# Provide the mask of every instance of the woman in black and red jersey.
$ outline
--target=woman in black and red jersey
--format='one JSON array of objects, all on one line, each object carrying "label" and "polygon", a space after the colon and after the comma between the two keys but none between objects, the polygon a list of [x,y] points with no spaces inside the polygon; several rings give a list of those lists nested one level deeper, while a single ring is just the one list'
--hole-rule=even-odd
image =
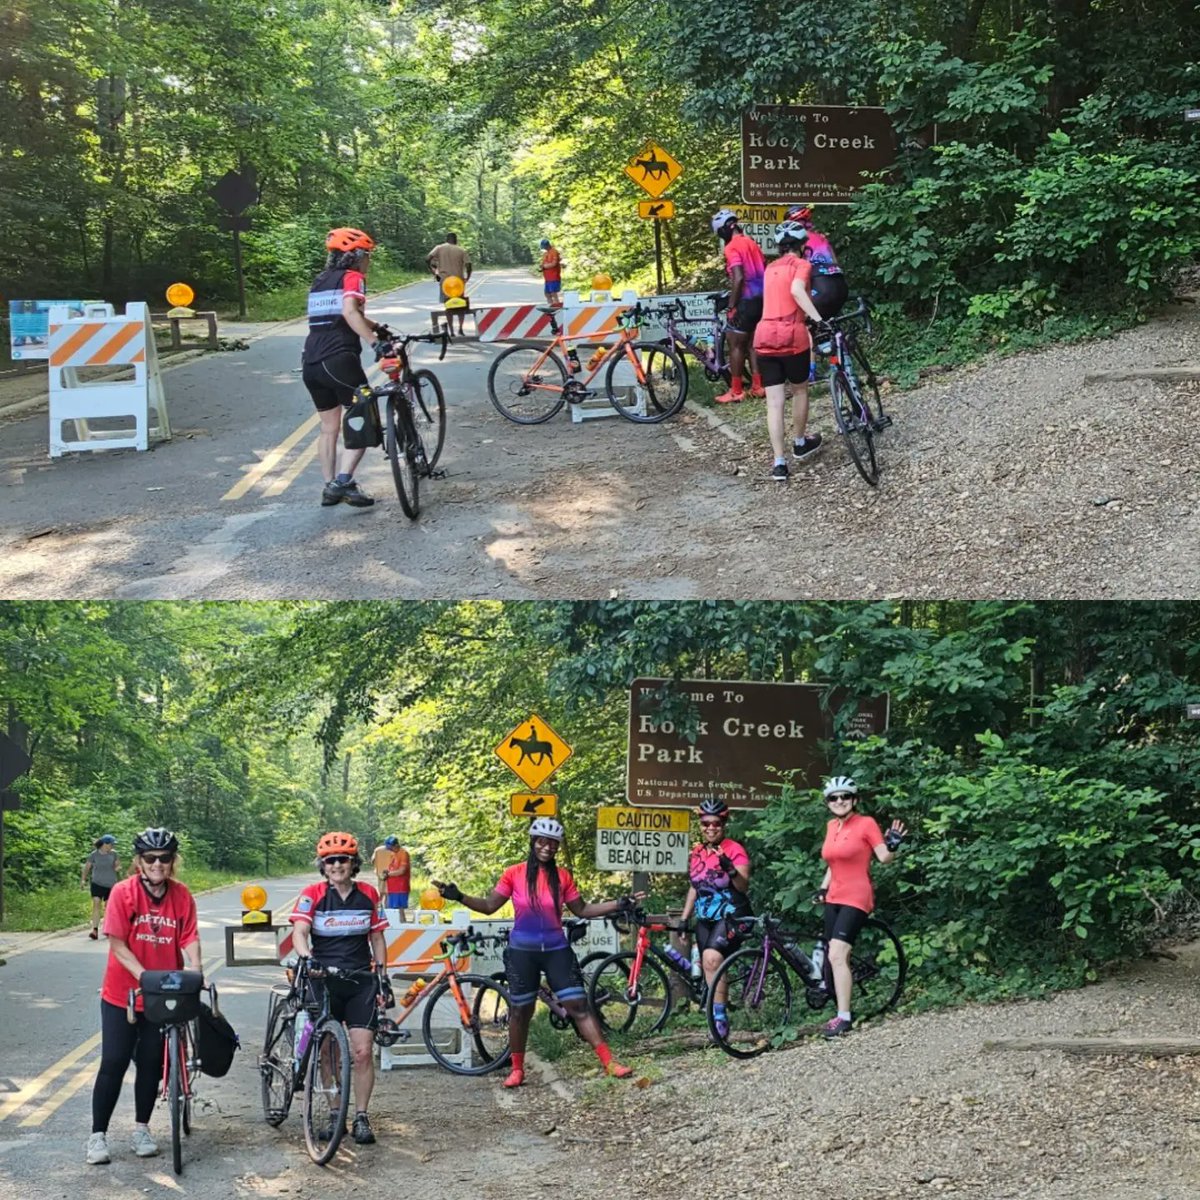
[{"label": "woman in black and red jersey", "polygon": [[386,945],[383,933],[389,923],[375,887],[355,879],[362,865],[357,839],[347,832],[325,833],[317,843],[317,863],[323,880],[302,890],[291,916],[295,951],[321,965],[352,974],[312,981],[316,987],[328,988],[331,1014],[346,1025],[353,1057],[353,1080],[356,1109],[352,1129],[353,1140],[362,1145],[376,1142],[367,1111],[374,1083],[372,1048],[378,1013],[375,973],[385,970]]},{"label": "woman in black and red jersey", "polygon": [[159,1153],[148,1127],[161,1077],[163,1056],[162,1028],[145,1020],[141,996],[136,1000],[137,1020],[132,1026],[127,1021],[128,992],[138,987],[142,971],[188,969],[200,972],[202,963],[195,902],[188,888],[174,878],[179,844],[173,831],[150,827],[135,837],[132,875],[114,885],[109,896],[103,929],[109,945],[109,957],[101,991],[101,1060],[93,1091],[93,1121],[85,1158],[90,1165],[111,1162],[107,1131],[128,1065],[135,1062],[135,1124],[131,1144],[136,1156],[145,1157]]}]

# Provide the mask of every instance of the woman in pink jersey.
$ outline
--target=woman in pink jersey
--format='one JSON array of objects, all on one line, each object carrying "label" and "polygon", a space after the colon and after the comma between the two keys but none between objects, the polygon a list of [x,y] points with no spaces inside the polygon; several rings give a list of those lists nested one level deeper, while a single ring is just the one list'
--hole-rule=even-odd
[{"label": "woman in pink jersey", "polygon": [[807,433],[809,399],[808,390],[811,340],[806,319],[819,323],[822,319],[809,293],[813,267],[801,254],[808,234],[802,223],[785,221],[777,225],[773,235],[781,254],[765,269],[762,317],[754,332],[754,345],[766,394],[767,424],[775,460],[769,478],[785,484],[790,476],[785,447],[783,414],[786,383],[792,384],[792,454],[797,463],[815,455],[821,447],[821,435]]},{"label": "woman in pink jersey", "polygon": [[855,811],[858,789],[853,778],[838,776],[828,780],[824,787],[824,797],[832,818],[828,823],[821,856],[828,866],[817,898],[824,900],[824,934],[834,981],[838,1013],[823,1029],[827,1039],[843,1035],[852,1031],[851,996],[853,978],[849,964],[851,948],[866,919],[874,908],[874,894],[869,872],[872,858],[884,864],[892,860],[907,831],[904,823],[896,819],[884,834],[873,818]]},{"label": "woman in pink jersey", "polygon": [[137,988],[144,970],[203,970],[195,901],[188,889],[174,878],[179,843],[174,833],[164,828],[148,828],[134,838],[133,874],[112,887],[102,929],[109,942],[109,957],[101,991],[101,1060],[92,1095],[93,1122],[86,1153],[87,1164],[103,1164],[111,1161],[106,1132],[129,1064],[135,1062],[135,1124],[130,1146],[139,1158],[159,1153],[148,1127],[161,1077],[163,1053],[162,1027],[149,1023],[142,1013],[142,999],[138,997],[136,1024],[128,1024],[126,1008],[129,990]]},{"label": "woman in pink jersey", "polygon": [[510,1000],[510,1043],[513,1067],[503,1086],[514,1088],[524,1083],[524,1064],[528,1032],[542,975],[574,1020],[584,1039],[592,1046],[607,1074],[617,1077],[629,1077],[633,1069],[615,1062],[595,1018],[587,1007],[583,977],[562,925],[562,906],[581,918],[608,916],[630,906],[638,895],[623,900],[584,902],[570,873],[554,861],[564,836],[563,825],[551,818],[536,818],[530,826],[530,852],[526,861],[506,868],[490,894],[484,897],[466,896],[455,884],[432,881],[445,898],[489,916],[511,899],[515,916],[505,960]]}]

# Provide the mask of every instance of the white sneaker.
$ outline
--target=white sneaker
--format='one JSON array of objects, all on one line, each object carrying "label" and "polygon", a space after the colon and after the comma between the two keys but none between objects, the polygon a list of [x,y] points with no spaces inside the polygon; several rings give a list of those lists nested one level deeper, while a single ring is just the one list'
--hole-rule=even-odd
[{"label": "white sneaker", "polygon": [[112,1162],[107,1143],[106,1134],[102,1132],[97,1132],[90,1135],[87,1143],[86,1160],[87,1164],[106,1164]]},{"label": "white sneaker", "polygon": [[135,1126],[131,1141],[131,1146],[137,1157],[148,1157],[157,1155],[159,1150],[157,1145],[151,1136],[147,1127],[143,1126]]}]

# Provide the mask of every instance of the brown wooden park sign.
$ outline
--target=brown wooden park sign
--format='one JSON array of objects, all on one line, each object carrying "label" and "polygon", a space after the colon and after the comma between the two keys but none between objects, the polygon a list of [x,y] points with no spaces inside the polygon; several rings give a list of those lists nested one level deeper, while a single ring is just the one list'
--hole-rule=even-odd
[{"label": "brown wooden park sign", "polygon": [[[733,808],[763,808],[776,795],[781,773],[796,771],[796,785],[815,787],[829,771],[823,744],[834,736],[833,719],[847,697],[837,688],[829,695],[825,685],[701,680],[668,681],[642,677],[631,682],[627,794],[629,804],[665,807],[692,807],[708,796],[718,796]],[[688,697],[697,719],[697,735],[693,742],[660,714],[659,691],[664,684]],[[888,723],[888,696],[860,702],[848,734],[861,737],[886,731]]]},{"label": "brown wooden park sign", "polygon": [[896,140],[891,118],[883,108],[826,106],[757,105],[742,114],[742,199],[748,204],[787,204],[801,202],[816,204],[848,204],[867,181],[862,174],[887,171],[896,162]]}]

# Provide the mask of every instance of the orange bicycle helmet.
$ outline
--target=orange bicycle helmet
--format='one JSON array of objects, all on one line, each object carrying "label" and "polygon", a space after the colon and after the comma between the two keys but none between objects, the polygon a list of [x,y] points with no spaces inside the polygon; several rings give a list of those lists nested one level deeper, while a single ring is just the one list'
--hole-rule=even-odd
[{"label": "orange bicycle helmet", "polygon": [[375,249],[375,243],[369,235],[358,229],[350,227],[343,227],[332,230],[327,236],[325,249],[335,252],[371,251]]},{"label": "orange bicycle helmet", "polygon": [[351,834],[340,832],[330,832],[322,836],[317,843],[316,852],[319,858],[337,854],[358,855],[358,844],[356,838]]}]

